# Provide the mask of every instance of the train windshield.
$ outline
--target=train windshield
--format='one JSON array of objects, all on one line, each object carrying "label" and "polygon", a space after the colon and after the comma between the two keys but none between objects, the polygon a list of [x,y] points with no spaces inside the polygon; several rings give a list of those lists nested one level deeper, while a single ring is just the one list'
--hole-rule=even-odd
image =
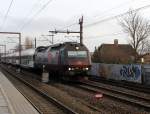
[{"label": "train windshield", "polygon": [[68,57],[74,57],[83,58],[87,57],[87,52],[85,51],[68,51]]}]

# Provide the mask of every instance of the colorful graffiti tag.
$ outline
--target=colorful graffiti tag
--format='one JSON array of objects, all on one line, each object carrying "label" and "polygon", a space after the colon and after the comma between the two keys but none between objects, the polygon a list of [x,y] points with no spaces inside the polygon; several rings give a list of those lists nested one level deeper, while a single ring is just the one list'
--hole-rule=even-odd
[{"label": "colorful graffiti tag", "polygon": [[139,67],[135,65],[126,65],[122,66],[122,68],[120,70],[120,75],[127,79],[135,79],[135,80],[139,78],[141,75],[141,71],[140,67]]}]

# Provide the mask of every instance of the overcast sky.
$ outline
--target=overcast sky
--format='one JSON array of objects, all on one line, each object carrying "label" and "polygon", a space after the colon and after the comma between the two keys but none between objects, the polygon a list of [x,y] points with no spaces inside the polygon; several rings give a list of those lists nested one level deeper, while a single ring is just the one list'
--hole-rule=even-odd
[{"label": "overcast sky", "polygon": [[[107,21],[100,22],[91,26],[86,26],[88,25],[119,14],[127,12],[130,9],[134,9],[148,5],[150,5],[150,0],[12,0],[1,0],[0,9],[0,31],[4,31],[21,32],[23,41],[25,37],[35,38],[40,39],[45,39],[41,37],[42,34],[49,35],[48,30],[61,29],[66,30],[66,29],[79,31],[79,24],[69,27],[65,27],[78,22],[79,19],[83,14],[84,18],[84,44],[88,47],[90,51],[93,51],[95,46],[98,46],[103,43],[113,43],[113,39],[118,39],[120,43],[128,43],[128,36],[125,34],[117,34],[122,32],[121,28],[118,23],[117,19],[114,19]],[[7,43],[11,41],[9,37],[13,37],[10,35],[0,35],[1,39],[1,44],[7,44],[7,49],[14,48],[15,43]],[[54,41],[56,43],[66,41],[79,41],[79,38],[71,37],[70,38],[60,35],[56,35]],[[140,11],[140,12],[145,18],[150,19],[150,7],[145,9]],[[38,42],[38,45],[49,45],[49,42]],[[12,4],[8,12],[9,5],[12,1]],[[12,41],[17,42],[16,37]],[[72,35],[75,36],[75,34]]]}]

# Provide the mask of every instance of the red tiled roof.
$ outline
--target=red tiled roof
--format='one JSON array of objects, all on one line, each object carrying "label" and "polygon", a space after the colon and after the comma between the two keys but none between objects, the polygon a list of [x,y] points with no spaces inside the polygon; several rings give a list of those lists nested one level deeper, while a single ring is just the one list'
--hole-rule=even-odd
[{"label": "red tiled roof", "polygon": [[107,51],[104,53],[110,53],[110,51],[114,51],[112,52],[116,51],[118,54],[120,51],[126,53],[134,54],[134,51],[131,45],[127,44],[116,44],[118,45],[114,44],[102,44],[101,47],[101,49]]},{"label": "red tiled roof", "polygon": [[131,45],[127,44],[102,44],[100,48],[100,51],[101,59],[105,61],[129,61],[131,58],[132,55],[133,57],[135,53]]}]

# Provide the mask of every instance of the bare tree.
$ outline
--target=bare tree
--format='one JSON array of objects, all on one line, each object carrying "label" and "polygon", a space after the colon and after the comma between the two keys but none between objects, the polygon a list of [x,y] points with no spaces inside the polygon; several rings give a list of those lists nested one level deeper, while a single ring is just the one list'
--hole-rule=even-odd
[{"label": "bare tree", "polygon": [[[101,62],[100,59],[100,54],[99,50],[95,47],[94,53],[93,54],[91,58],[92,60],[92,62],[98,62],[96,63]],[[98,48],[99,48],[99,47],[98,46]]]},{"label": "bare tree", "polygon": [[150,53],[150,41],[149,40],[145,40],[145,42],[143,42],[141,50],[140,55],[147,53]]},{"label": "bare tree", "polygon": [[25,47],[25,49],[29,49],[33,47],[33,45],[32,40],[28,37],[26,37],[24,45]]},{"label": "bare tree", "polygon": [[142,54],[141,50],[142,52],[144,48],[145,48],[147,39],[150,35],[150,22],[142,17],[138,12],[130,11],[128,14],[123,17],[122,18],[120,22],[120,24],[122,27],[124,32],[128,33],[130,37],[130,42],[129,42],[132,47],[134,48],[135,52],[135,60],[137,59],[137,55],[139,52],[139,50]]}]

